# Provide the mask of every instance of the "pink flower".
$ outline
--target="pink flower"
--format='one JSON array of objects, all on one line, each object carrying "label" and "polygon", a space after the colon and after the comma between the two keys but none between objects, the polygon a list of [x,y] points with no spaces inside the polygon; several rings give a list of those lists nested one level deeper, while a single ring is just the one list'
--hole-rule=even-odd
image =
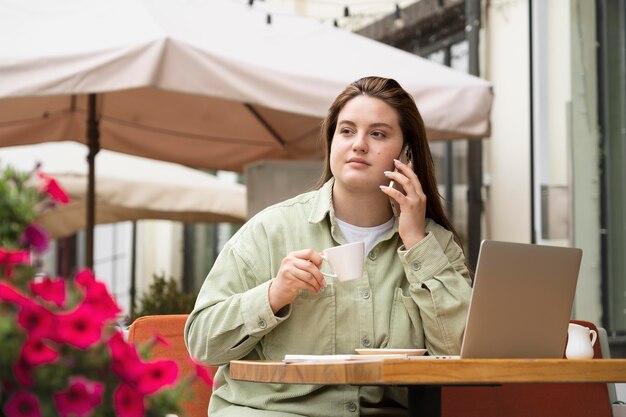
[{"label": "pink flower", "polygon": [[58,306],[63,307],[66,295],[65,286],[65,280],[61,278],[54,279],[54,280],[47,276],[40,281],[30,283],[29,287],[32,293],[47,301],[52,302]]},{"label": "pink flower", "polygon": [[143,372],[144,365],[140,359],[135,346],[125,341],[122,333],[118,331],[109,339],[108,344],[111,352],[112,360],[112,370],[126,382],[133,383],[136,381]]},{"label": "pink flower", "polygon": [[9,265],[26,264],[30,263],[30,252],[27,250],[15,250],[0,248],[0,265]]},{"label": "pink flower", "polygon": [[83,303],[90,306],[97,315],[103,320],[113,319],[121,310],[117,304],[113,299],[107,290],[105,284],[101,282],[95,281],[85,288],[85,298]]},{"label": "pink flower", "polygon": [[42,173],[39,173],[39,177],[44,181],[41,187],[42,191],[46,192],[53,200],[58,201],[62,203],[69,203],[70,200],[67,194],[57,182],[57,181],[50,177]]},{"label": "pink flower", "polygon": [[53,397],[55,405],[61,417],[72,416],[82,417],[87,416],[101,403],[104,390],[104,384],[94,382],[82,377],[75,377],[70,379],[70,385],[66,391],[55,393]]},{"label": "pink flower", "polygon": [[95,282],[95,276],[91,270],[87,268],[83,268],[76,276],[75,279],[78,284],[84,287],[88,287],[90,285],[94,282]]},{"label": "pink flower", "polygon": [[194,361],[192,361],[194,364],[195,369],[196,373],[196,377],[200,378],[202,380],[209,386],[213,386],[213,378],[209,370],[209,367],[207,367]]},{"label": "pink flower", "polygon": [[164,346],[169,347],[170,345],[169,341],[165,338],[160,335],[161,334],[155,333],[154,338],[155,336],[155,343]]},{"label": "pink flower", "polygon": [[32,370],[33,368],[27,363],[22,359],[19,359],[12,369],[15,377],[18,382],[22,385],[26,387],[31,387],[33,384]]},{"label": "pink flower", "polygon": [[40,417],[42,416],[38,400],[34,394],[26,391],[18,391],[12,395],[3,407],[4,414],[8,417]]},{"label": "pink flower", "polygon": [[36,224],[31,224],[26,227],[23,233],[22,239],[22,243],[28,247],[32,247],[34,251],[38,253],[42,253],[46,251],[48,247],[49,243],[49,236],[45,230],[40,226]]},{"label": "pink flower", "polygon": [[88,269],[83,269],[77,274],[75,279],[77,283],[85,289],[85,298],[84,303],[91,306],[94,310],[101,318],[102,320],[113,319],[121,310],[109,293],[103,283],[97,281],[92,271]]},{"label": "pink flower", "polygon": [[138,391],[144,394],[150,394],[154,393],[162,388],[175,382],[178,374],[178,365],[172,360],[159,360],[144,364],[143,371],[137,382],[137,387]]},{"label": "pink flower", "polygon": [[19,306],[24,306],[24,305],[32,302],[29,298],[8,284],[0,282],[0,300],[8,302],[15,304]]},{"label": "pink flower", "polygon": [[84,350],[96,343],[101,339],[103,327],[103,323],[98,315],[94,313],[93,309],[89,306],[83,303],[69,313],[58,316],[59,326],[58,325],[59,340],[73,346]]},{"label": "pink flower", "polygon": [[144,400],[144,396],[140,393],[132,388],[130,385],[123,383],[118,386],[114,392],[113,396],[114,400],[114,409],[118,417],[143,417],[145,408]]},{"label": "pink flower", "polygon": [[55,362],[59,356],[58,352],[46,344],[40,339],[29,338],[23,344],[21,352],[21,357],[29,366],[35,367],[43,364]]},{"label": "pink flower", "polygon": [[18,314],[18,322],[30,337],[38,339],[41,338],[50,337],[56,328],[56,317],[52,312],[30,300],[26,300],[28,301],[22,305],[19,313]]},{"label": "pink flower", "polygon": [[13,273],[14,269],[13,266],[7,265],[5,266],[0,266],[0,277],[1,277],[3,273],[5,277],[9,278],[9,279],[13,277]]}]

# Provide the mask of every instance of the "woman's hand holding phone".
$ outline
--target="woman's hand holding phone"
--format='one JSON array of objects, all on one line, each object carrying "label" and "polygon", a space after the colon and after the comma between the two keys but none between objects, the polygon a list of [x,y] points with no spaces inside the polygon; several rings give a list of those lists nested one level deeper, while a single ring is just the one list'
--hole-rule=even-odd
[{"label": "woman's hand holding phone", "polygon": [[[423,191],[421,184],[417,176],[413,170],[411,160],[408,164],[398,160],[394,160],[395,171],[386,171],[385,174],[394,183],[389,186],[381,186],[381,190],[397,203],[399,207],[399,234],[406,248],[409,249],[422,240],[425,236],[425,216],[426,212],[427,198]],[[392,185],[399,184],[405,192],[403,193]]]},{"label": "woman's hand holding phone", "polygon": [[[411,151],[409,146],[405,145],[402,149],[398,159],[402,163],[408,165],[411,161]],[[395,217],[400,217],[401,208],[398,202],[393,197],[389,196],[389,198],[393,213]],[[392,179],[389,184],[389,187],[393,188],[399,191],[399,192],[403,192],[403,190],[397,182]]]}]

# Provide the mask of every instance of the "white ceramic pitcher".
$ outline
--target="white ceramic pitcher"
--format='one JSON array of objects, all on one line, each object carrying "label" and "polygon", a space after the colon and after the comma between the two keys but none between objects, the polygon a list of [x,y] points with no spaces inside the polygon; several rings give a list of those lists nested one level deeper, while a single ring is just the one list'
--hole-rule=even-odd
[{"label": "white ceramic pitcher", "polygon": [[568,341],[566,349],[566,357],[569,359],[591,359],[594,355],[593,345],[595,344],[597,338],[597,334],[595,331],[581,325],[570,323],[568,329]]}]

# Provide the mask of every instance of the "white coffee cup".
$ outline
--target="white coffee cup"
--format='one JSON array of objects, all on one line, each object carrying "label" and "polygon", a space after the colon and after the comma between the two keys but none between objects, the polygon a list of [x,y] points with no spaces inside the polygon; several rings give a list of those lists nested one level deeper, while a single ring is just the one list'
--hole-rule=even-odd
[{"label": "white coffee cup", "polygon": [[340,281],[345,281],[360,278],[363,272],[365,249],[365,243],[361,241],[328,248],[322,251],[322,257],[330,266],[333,272],[332,274],[321,272],[325,276],[335,278]]}]

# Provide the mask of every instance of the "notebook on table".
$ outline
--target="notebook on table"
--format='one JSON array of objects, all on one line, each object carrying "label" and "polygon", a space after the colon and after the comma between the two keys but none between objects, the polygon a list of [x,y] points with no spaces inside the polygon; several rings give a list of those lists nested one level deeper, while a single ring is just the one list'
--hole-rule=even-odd
[{"label": "notebook on table", "polygon": [[582,255],[582,249],[484,240],[481,245],[474,280],[473,288],[461,350],[460,358],[562,358],[564,351]]}]

